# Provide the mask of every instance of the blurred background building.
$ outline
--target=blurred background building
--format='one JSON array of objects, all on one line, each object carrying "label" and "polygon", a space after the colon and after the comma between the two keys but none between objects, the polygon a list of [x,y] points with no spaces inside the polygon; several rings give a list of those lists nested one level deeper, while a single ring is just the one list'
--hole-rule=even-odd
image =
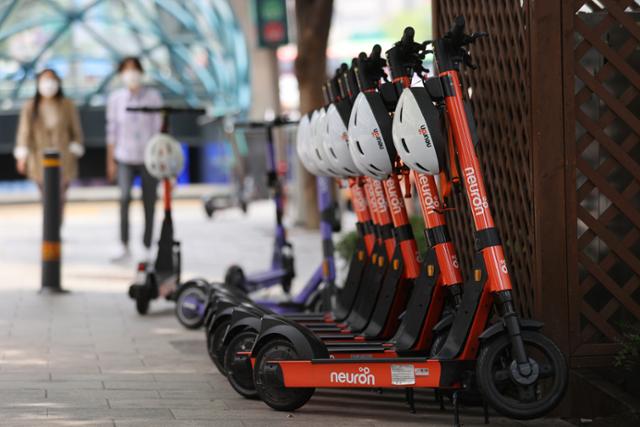
[{"label": "blurred background building", "polygon": [[[222,130],[222,116],[232,115],[262,119],[281,112],[295,116],[299,114],[297,82],[293,65],[297,54],[293,0],[0,0],[0,191],[22,191],[32,186],[16,173],[12,156],[18,112],[21,104],[35,93],[34,76],[40,69],[53,68],[63,77],[65,94],[73,98],[79,106],[88,150],[80,165],[80,179],[76,185],[98,185],[104,183],[104,105],[109,91],[120,85],[116,75],[116,63],[125,55],[141,56],[148,82],[159,88],[168,104],[202,106],[208,110],[207,119],[182,117],[172,121],[172,129],[185,144],[189,166],[181,178],[181,182],[229,182],[233,153]],[[414,25],[419,40],[429,38],[431,28],[430,0],[335,0],[328,50],[327,74],[376,42],[387,49],[405,25]]]}]

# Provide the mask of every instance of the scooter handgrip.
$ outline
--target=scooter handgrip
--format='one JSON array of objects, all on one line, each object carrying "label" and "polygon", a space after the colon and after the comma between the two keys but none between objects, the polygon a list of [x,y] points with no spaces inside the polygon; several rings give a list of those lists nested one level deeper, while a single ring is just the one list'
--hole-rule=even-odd
[{"label": "scooter handgrip", "polygon": [[450,31],[451,37],[454,41],[458,42],[462,41],[464,35],[465,25],[465,20],[464,16],[460,15],[454,19],[454,24]]},{"label": "scooter handgrip", "polygon": [[403,33],[403,35],[401,39],[401,43],[413,43],[414,41],[415,32],[414,28],[409,26],[410,27],[406,27]]}]

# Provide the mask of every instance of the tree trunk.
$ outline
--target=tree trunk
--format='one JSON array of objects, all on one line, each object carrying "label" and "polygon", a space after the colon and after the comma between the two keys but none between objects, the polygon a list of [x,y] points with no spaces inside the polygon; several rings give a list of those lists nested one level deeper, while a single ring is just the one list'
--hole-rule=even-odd
[{"label": "tree trunk", "polygon": [[[324,104],[321,86],[327,80],[326,67],[326,52],[333,7],[333,0],[296,0],[295,6],[298,47],[298,53],[295,63],[295,71],[298,82],[300,97],[300,114],[305,114],[323,106]],[[305,218],[304,225],[309,228],[318,228],[320,217],[317,206],[317,191],[315,183],[315,177],[307,172],[304,168],[300,167],[303,192],[301,196],[305,211]]]}]

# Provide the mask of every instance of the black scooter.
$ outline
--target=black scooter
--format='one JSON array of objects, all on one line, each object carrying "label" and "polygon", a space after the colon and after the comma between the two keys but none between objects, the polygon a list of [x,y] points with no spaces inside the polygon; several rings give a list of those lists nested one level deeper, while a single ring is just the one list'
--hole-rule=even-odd
[{"label": "black scooter", "polygon": [[[144,315],[148,312],[149,306],[151,301],[160,297],[170,300],[175,300],[180,290],[181,255],[180,244],[174,237],[174,231],[172,217],[171,183],[169,178],[165,178],[163,182],[164,190],[164,218],[162,224],[160,238],[158,242],[158,250],[155,262],[142,261],[138,265],[138,275],[136,280],[129,288],[128,294],[136,303],[136,308],[139,314]],[[160,107],[129,107],[126,111],[159,114],[162,114],[162,127],[160,132],[169,135],[169,118],[171,114],[185,113],[201,115],[205,113],[205,109],[187,108],[179,108],[167,106]],[[202,287],[199,291],[204,302],[208,291]]]}]

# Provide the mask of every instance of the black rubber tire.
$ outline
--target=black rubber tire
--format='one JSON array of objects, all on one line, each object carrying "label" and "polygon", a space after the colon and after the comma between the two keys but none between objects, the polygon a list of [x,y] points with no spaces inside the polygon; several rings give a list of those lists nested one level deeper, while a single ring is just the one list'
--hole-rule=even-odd
[{"label": "black rubber tire", "polygon": [[224,283],[228,286],[233,289],[246,290],[246,277],[243,268],[237,265],[232,265],[225,271]]},{"label": "black rubber tire", "polygon": [[230,319],[221,322],[216,328],[209,332],[209,337],[207,349],[208,349],[208,353],[212,361],[220,373],[225,376],[227,375],[223,362],[224,358],[224,350],[223,339],[226,332],[227,328],[230,323]]},{"label": "black rubber tire", "polygon": [[272,360],[297,360],[299,358],[295,349],[291,342],[283,338],[274,338],[262,346],[257,355],[254,370],[254,383],[260,397],[267,405],[276,410],[281,411],[293,411],[303,406],[313,395],[315,388],[286,388],[282,386],[264,384],[261,378],[263,368],[268,361]]},{"label": "black rubber tire", "polygon": [[[509,338],[506,333],[501,334],[482,344],[476,366],[476,378],[478,386],[486,402],[497,411],[506,416],[516,419],[532,419],[542,417],[553,409],[563,398],[568,383],[568,371],[566,361],[562,353],[555,343],[538,331],[523,330],[522,335],[528,355],[539,364],[540,376],[532,386],[537,388],[536,393],[538,399],[532,402],[523,402],[513,397],[502,393],[507,393],[518,387],[509,373],[509,368],[505,365],[511,363],[511,346]],[[541,397],[541,379],[550,379],[550,385],[546,387],[547,393]],[[496,374],[499,370],[501,378],[501,388],[496,385]],[[539,360],[542,356],[547,360]]]},{"label": "black rubber tire", "polygon": [[176,298],[175,313],[178,320],[186,329],[198,329],[204,324],[204,315],[199,315],[191,311],[194,311],[183,306],[188,297],[193,297],[198,300],[200,304],[204,304],[207,298],[207,294],[205,289],[199,285],[194,283],[190,283],[181,287],[179,290]]},{"label": "black rubber tire", "polygon": [[253,370],[250,364],[242,364],[234,363],[237,357],[236,354],[240,351],[250,351],[258,334],[255,330],[248,329],[239,333],[233,338],[229,342],[225,349],[224,366],[227,373],[227,378],[232,388],[242,396],[249,399],[258,399],[258,393],[253,382]]},{"label": "black rubber tire", "polygon": [[138,295],[136,299],[136,308],[137,312],[141,315],[146,315],[148,311],[150,303],[150,301],[146,296],[142,295]]}]

